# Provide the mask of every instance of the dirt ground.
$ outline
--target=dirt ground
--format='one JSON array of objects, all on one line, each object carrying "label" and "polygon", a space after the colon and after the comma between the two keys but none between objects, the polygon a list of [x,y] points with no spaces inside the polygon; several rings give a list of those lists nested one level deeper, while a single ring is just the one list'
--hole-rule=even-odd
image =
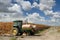
[{"label": "dirt ground", "polygon": [[16,40],[40,40],[42,38],[39,36],[26,36],[22,37],[0,37],[0,40],[14,40],[11,38],[16,38]]}]

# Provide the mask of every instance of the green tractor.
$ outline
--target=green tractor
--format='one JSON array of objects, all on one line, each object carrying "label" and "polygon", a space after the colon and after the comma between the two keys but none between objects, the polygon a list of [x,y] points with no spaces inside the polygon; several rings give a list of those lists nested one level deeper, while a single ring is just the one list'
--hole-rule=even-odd
[{"label": "green tractor", "polygon": [[22,21],[21,20],[17,20],[12,22],[15,23],[13,25],[13,29],[12,34],[16,36],[17,35],[22,35],[23,34],[22,27]]},{"label": "green tractor", "polygon": [[34,32],[32,30],[34,29],[31,28],[30,30],[29,28],[27,29],[22,28],[23,22],[24,21],[18,20],[12,22],[15,24],[13,26],[12,34],[15,36],[18,36],[24,34],[22,33],[26,33],[30,35],[34,35]]}]

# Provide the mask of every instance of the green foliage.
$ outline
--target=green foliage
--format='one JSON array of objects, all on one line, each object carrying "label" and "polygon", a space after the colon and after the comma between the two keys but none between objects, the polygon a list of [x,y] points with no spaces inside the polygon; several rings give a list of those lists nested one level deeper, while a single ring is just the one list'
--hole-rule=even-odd
[{"label": "green foliage", "polygon": [[10,40],[17,40],[15,37],[11,37]]}]

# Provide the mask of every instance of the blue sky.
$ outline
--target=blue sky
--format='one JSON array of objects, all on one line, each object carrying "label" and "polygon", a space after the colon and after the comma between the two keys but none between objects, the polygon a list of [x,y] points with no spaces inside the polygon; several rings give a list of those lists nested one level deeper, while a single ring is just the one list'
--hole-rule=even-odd
[{"label": "blue sky", "polygon": [[60,11],[60,0],[55,0],[56,2],[56,4],[53,9],[55,11]]},{"label": "blue sky", "polygon": [[29,23],[44,24],[54,26],[60,26],[60,22],[59,24],[60,20],[60,0],[1,0],[0,3],[0,18],[1,20],[0,21],[6,22],[10,21],[19,20],[23,20],[25,22],[26,19]]},{"label": "blue sky", "polygon": [[[56,2],[55,6],[53,6],[52,10],[55,11],[60,11],[60,0],[55,0],[55,4]],[[31,10],[27,11],[27,12],[31,13],[36,12],[40,14],[42,16],[46,17],[42,11],[36,8],[32,8]],[[27,1],[31,2],[32,5],[34,1],[34,0],[24,0]],[[41,0],[35,0],[36,3],[37,1],[38,5],[40,2],[39,1]],[[46,20],[48,18],[49,19],[47,16]]]}]

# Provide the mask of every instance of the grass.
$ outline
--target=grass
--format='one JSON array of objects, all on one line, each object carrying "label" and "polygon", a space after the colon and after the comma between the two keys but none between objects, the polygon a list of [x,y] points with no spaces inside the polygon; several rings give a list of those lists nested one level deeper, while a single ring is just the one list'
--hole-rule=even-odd
[{"label": "grass", "polygon": [[10,40],[17,40],[17,38],[15,37],[11,37]]}]

